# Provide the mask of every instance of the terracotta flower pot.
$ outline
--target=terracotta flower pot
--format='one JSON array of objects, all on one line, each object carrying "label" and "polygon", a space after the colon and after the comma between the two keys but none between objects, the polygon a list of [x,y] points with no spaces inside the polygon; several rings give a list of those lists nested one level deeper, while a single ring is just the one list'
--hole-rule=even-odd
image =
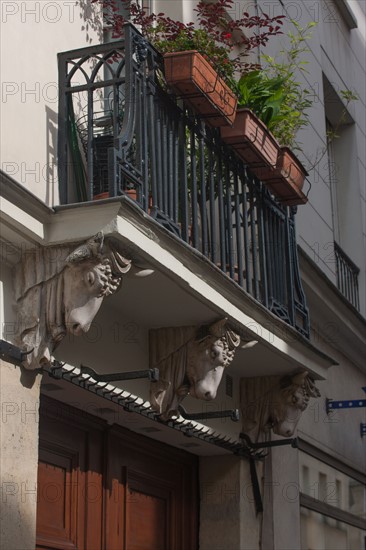
[{"label": "terracotta flower pot", "polygon": [[299,160],[288,147],[281,148],[277,163],[276,169],[271,171],[263,171],[261,178],[266,184],[274,195],[283,203],[287,205],[298,205],[305,204],[308,200],[302,191],[305,179],[308,174]]},{"label": "terracotta flower pot", "polygon": [[[125,190],[125,192],[130,198],[136,202],[137,202],[137,191],[134,189],[129,189]],[[93,200],[99,200],[109,198],[110,195],[109,192],[104,192],[97,195],[93,196]],[[148,209],[149,213],[152,207],[152,195],[149,195],[149,200]]]},{"label": "terracotta flower pot", "polygon": [[220,128],[222,140],[232,146],[240,157],[248,164],[250,168],[258,177],[263,169],[273,169],[276,167],[278,155],[280,149],[277,141],[265,125],[251,110],[243,108],[238,110],[234,125],[231,127]]},{"label": "terracotta flower pot", "polygon": [[109,192],[103,192],[93,196],[93,200],[100,200],[104,199],[109,198]]},{"label": "terracotta flower pot", "polygon": [[208,124],[214,127],[233,124],[236,114],[237,99],[235,95],[203,56],[195,50],[189,51],[168,53],[164,55],[165,75],[166,81],[176,94],[183,98],[186,103],[197,113],[203,117]]}]

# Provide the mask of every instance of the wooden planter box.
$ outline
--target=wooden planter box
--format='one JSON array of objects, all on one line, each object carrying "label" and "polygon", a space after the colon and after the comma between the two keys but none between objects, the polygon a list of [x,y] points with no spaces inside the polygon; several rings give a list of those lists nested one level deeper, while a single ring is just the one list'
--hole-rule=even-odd
[{"label": "wooden planter box", "polygon": [[308,174],[299,160],[289,148],[283,147],[280,151],[275,171],[262,172],[262,179],[266,184],[274,195],[284,204],[291,206],[305,204],[308,200],[302,191],[305,179]]},{"label": "wooden planter box", "polygon": [[221,137],[223,141],[231,145],[237,153],[249,166],[253,173],[259,177],[264,169],[267,171],[276,167],[278,155],[280,149],[277,141],[265,125],[253,112],[248,109],[239,109],[234,124],[231,128],[226,127],[221,129]]},{"label": "wooden planter box", "polygon": [[204,118],[209,125],[215,127],[227,125],[232,125],[235,119],[236,113],[237,98],[233,92],[219,76],[209,63],[201,54],[194,50],[181,52],[170,53],[164,54],[165,76],[166,80],[169,85],[178,96],[182,97],[187,104],[197,113]]}]

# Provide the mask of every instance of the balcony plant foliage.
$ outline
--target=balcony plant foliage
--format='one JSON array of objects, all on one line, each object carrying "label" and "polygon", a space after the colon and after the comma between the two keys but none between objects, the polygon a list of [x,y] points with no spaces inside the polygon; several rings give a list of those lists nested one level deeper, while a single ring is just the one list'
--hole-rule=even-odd
[{"label": "balcony plant foliage", "polygon": [[[198,2],[194,10],[198,21],[186,23],[172,19],[161,12],[157,14],[149,13],[134,0],[91,0],[92,3],[98,2],[103,8],[107,25],[112,29],[112,38],[119,38],[123,36],[123,24],[131,22],[139,28],[143,36],[162,54],[183,51],[196,50],[213,65],[216,72],[236,91],[236,84],[234,76],[236,71],[243,72],[252,69],[257,65],[247,62],[246,58],[251,50],[266,45],[270,37],[281,33],[284,16],[277,16],[271,17],[266,14],[250,16],[248,12],[243,12],[242,17],[235,19],[230,19],[227,14],[235,8],[234,0],[222,0],[203,2]],[[129,19],[120,14],[119,6],[123,7],[130,14]],[[245,29],[249,29],[250,37],[244,34]],[[238,52],[233,54],[234,50]]]},{"label": "balcony plant foliage", "polygon": [[[236,97],[237,87],[236,76],[258,68],[258,64],[248,62],[248,56],[251,51],[265,46],[271,37],[281,33],[284,16],[252,15],[244,11],[239,18],[231,19],[229,15],[236,7],[236,3],[232,0],[200,1],[195,6],[196,21],[187,23],[175,20],[162,13],[151,13],[144,9],[137,1],[117,0],[90,0],[98,3],[102,6],[105,20],[112,33],[112,37],[116,39],[124,36],[124,24],[131,21],[142,34],[161,54],[165,55],[165,76],[172,90],[179,96],[184,97],[185,103],[204,118],[208,125],[214,126],[231,125],[236,115]],[[186,82],[175,84],[169,73],[170,68],[167,61],[172,53],[179,52],[193,53],[195,51],[211,64],[216,72],[214,77],[211,70],[211,80],[197,86],[193,90]],[[208,88],[209,100],[202,109],[201,98],[197,92],[204,91]],[[222,87],[217,91],[218,74],[232,91],[233,103],[227,88]],[[215,109],[222,107],[219,118],[210,110],[216,96],[218,100],[215,104]],[[202,78],[203,72],[202,65],[196,69],[197,78]],[[175,71],[179,81],[182,72],[179,66]],[[228,106],[224,118],[220,115]],[[129,14],[128,18],[122,15],[122,11]],[[194,67],[195,61],[189,63]]]},{"label": "balcony plant foliage", "polygon": [[[297,132],[309,124],[308,111],[313,102],[313,92],[303,85],[296,76],[300,73],[307,73],[306,66],[308,62],[304,56],[310,53],[307,43],[312,37],[312,32],[317,23],[311,22],[303,28],[295,21],[291,21],[295,28],[295,32],[288,33],[289,47],[281,50],[276,58],[263,54],[264,67],[259,70],[249,71],[241,77],[238,83],[238,106],[251,109],[267,126],[281,146],[276,169],[272,172],[262,170],[259,176],[266,180],[271,190],[287,204],[304,204],[307,198],[300,192],[307,172],[292,152],[302,148],[296,141]],[[347,105],[358,97],[350,90],[341,90],[340,94],[345,104],[345,108],[340,117],[339,124],[335,130],[327,133],[328,143],[336,138],[339,126],[344,122]],[[308,169],[313,169],[325,154],[326,148],[320,154],[320,158]]]},{"label": "balcony plant foliage", "polygon": [[[247,162],[251,164],[254,172],[282,202],[288,205],[306,204],[308,198],[301,192],[307,172],[292,151],[299,148],[295,140],[298,131],[308,124],[308,109],[312,104],[311,91],[302,85],[298,78],[298,72],[306,72],[307,61],[303,58],[303,54],[310,53],[306,42],[312,37],[312,29],[317,23],[310,22],[304,29],[296,21],[292,21],[296,31],[288,34],[289,46],[279,52],[276,58],[263,54],[264,66],[242,75],[237,84],[237,89],[239,112],[234,127],[222,132],[223,139],[230,143]],[[260,123],[256,124],[256,117],[265,124],[270,132],[266,133]],[[245,126],[244,135],[241,129],[240,124]]]},{"label": "balcony plant foliage", "polygon": [[311,21],[304,29],[295,21],[291,21],[296,28],[297,32],[288,34],[290,43],[289,48],[281,50],[276,58],[265,54],[261,55],[266,65],[258,70],[250,71],[243,75],[238,82],[238,106],[249,108],[264,122],[282,146],[299,149],[295,141],[297,132],[308,124],[308,110],[312,103],[311,97],[312,93],[309,89],[303,86],[296,76],[298,71],[306,72],[306,60],[301,56],[310,52],[305,42],[312,37],[312,28],[317,24]]}]

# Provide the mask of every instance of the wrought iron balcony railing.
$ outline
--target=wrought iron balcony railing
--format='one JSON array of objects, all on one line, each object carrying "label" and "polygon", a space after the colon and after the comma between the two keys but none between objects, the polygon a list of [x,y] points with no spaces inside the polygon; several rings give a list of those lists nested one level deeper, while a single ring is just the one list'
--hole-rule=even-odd
[{"label": "wrought iron balcony railing", "polygon": [[61,203],[88,201],[105,196],[128,195],[146,212],[168,230],[200,252],[258,301],[305,336],[309,336],[308,312],[299,274],[294,221],[295,210],[280,206],[260,181],[251,174],[250,170],[220,138],[220,133],[205,121],[193,115],[180,99],[169,93],[164,84],[162,58],[131,25],[126,25],[124,40],[59,54],[60,95],[59,116],[59,175]]},{"label": "wrought iron balcony railing", "polygon": [[360,307],[359,299],[358,278],[360,270],[345,253],[335,241],[334,243],[334,248],[336,263],[337,285],[338,288],[345,297],[358,311]]}]

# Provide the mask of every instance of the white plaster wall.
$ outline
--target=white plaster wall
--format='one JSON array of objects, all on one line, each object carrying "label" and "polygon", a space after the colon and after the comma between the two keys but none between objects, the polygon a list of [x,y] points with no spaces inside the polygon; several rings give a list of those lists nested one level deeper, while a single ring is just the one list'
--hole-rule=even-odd
[{"label": "white plaster wall", "polygon": [[341,144],[335,140],[334,145],[335,152],[337,185],[341,188],[338,204],[338,214],[340,229],[340,245],[361,270],[359,278],[360,286],[361,313],[365,314],[365,267],[366,263],[365,248],[365,192],[366,180],[365,157],[366,143],[365,139],[366,125],[366,73],[365,69],[366,57],[366,47],[365,16],[363,2],[354,2],[350,4],[358,20],[358,28],[350,31],[334,9],[330,10],[326,3],[321,4],[322,12],[321,39],[323,51],[323,68],[328,78],[333,84],[336,90],[351,89],[357,93],[359,99],[350,105],[349,110],[355,122],[350,128],[344,130]]},{"label": "white plaster wall", "polygon": [[15,326],[16,315],[15,314],[15,303],[13,299],[13,281],[11,269],[2,260],[0,270],[0,339],[3,339],[12,342],[14,341],[16,327]]},{"label": "white plaster wall", "polygon": [[58,74],[57,53],[99,43],[101,38],[100,8],[86,0],[54,0],[49,2],[30,0],[20,0],[12,1],[4,0],[1,4],[1,91],[1,168],[42,200],[51,205],[58,203],[58,190],[56,161],[57,147]]},{"label": "white plaster wall", "polygon": [[169,0],[169,3],[165,0],[152,0],[151,5],[151,10],[155,13],[165,13],[174,20],[178,20],[187,23],[195,19],[194,11],[193,11],[197,3],[195,0]]},{"label": "white plaster wall", "polygon": [[[233,456],[223,457],[200,457],[200,529],[199,538],[201,550],[256,550],[261,547],[260,542],[260,531],[261,523],[260,518],[256,515],[248,460]],[[257,464],[258,476],[261,481],[262,471],[261,464]]]},{"label": "white plaster wall", "polygon": [[[365,8],[363,2],[350,1],[351,8],[358,20],[358,29],[349,30],[334,2],[296,0],[286,3],[276,0],[270,3],[263,0],[258,0],[258,9],[273,15],[283,14],[287,17],[284,36],[273,38],[263,51],[272,54],[286,43],[287,30],[295,31],[290,19],[294,19],[303,27],[310,21],[318,22],[312,37],[308,42],[309,52],[306,56],[308,73],[298,73],[297,77],[312,92],[313,104],[309,111],[309,125],[298,133],[297,139],[300,149],[299,156],[309,170],[309,177],[304,190],[309,193],[309,204],[298,209],[297,220],[298,242],[332,281],[336,284],[336,275],[333,246],[337,233],[333,225],[332,201],[326,147],[326,136],[322,74],[323,70],[336,90],[353,89],[360,99],[349,106],[349,110],[356,123],[347,129],[341,147],[335,143],[337,165],[336,170],[343,192],[339,202],[339,222],[341,226],[340,245],[361,270],[359,278],[361,310],[365,315],[365,274],[366,256],[365,252],[366,232],[365,182],[366,178],[364,155],[366,149],[365,120],[366,75],[365,70]],[[187,21],[195,18],[193,10],[195,2],[167,2],[155,0],[152,5],[153,10],[166,12],[172,17]],[[233,16],[238,17],[245,7],[254,12],[255,4],[242,1],[233,4]]]},{"label": "white plaster wall", "polygon": [[37,492],[39,401],[39,395],[41,378],[39,374],[31,373],[0,360],[0,400],[2,415],[0,426],[0,541],[0,547],[7,550],[31,550],[35,548]]},{"label": "white plaster wall", "polygon": [[[270,15],[284,14],[289,18],[293,18],[303,27],[310,21],[317,21],[312,37],[307,44],[310,51],[306,56],[308,63],[305,74],[297,75],[311,91],[313,104],[309,111],[309,125],[298,133],[297,140],[301,149],[299,156],[309,171],[309,181],[305,183],[304,192],[308,191],[310,181],[309,204],[298,209],[297,220],[298,241],[301,246],[333,282],[336,282],[333,242],[338,238],[334,227],[327,155],[323,153],[326,143],[324,102],[322,78],[323,71],[336,90],[352,89],[360,98],[349,105],[349,111],[355,123],[344,131],[342,142],[334,142],[336,163],[337,185],[342,191],[339,198],[338,213],[340,228],[340,246],[361,270],[359,277],[361,313],[365,314],[365,274],[366,258],[365,245],[366,237],[365,204],[366,166],[365,159],[366,141],[365,136],[366,58],[365,3],[351,2],[355,14],[358,19],[358,29],[349,30],[334,2],[298,0],[281,4],[279,0],[270,4]],[[272,54],[282,45],[286,44],[286,36],[272,39],[264,51]],[[268,12],[269,3],[264,0],[259,0],[259,7]],[[294,29],[288,18],[284,27],[285,31]]]},{"label": "white plaster wall", "polygon": [[308,409],[303,413],[299,425],[299,436],[303,435],[307,440],[328,453],[338,457],[361,471],[365,471],[366,464],[365,460],[366,454],[366,439],[360,437],[360,423],[365,421],[365,409],[361,408],[342,410],[336,410],[330,414],[326,415],[325,399],[330,398],[335,400],[364,399],[366,395],[361,388],[366,385],[366,377],[344,358],[340,360],[340,365],[332,367],[329,371],[327,381],[317,381],[317,386],[321,393],[321,398],[311,400]]},{"label": "white plaster wall", "polygon": [[[0,431],[0,547],[9,550],[32,550],[35,546],[36,516],[36,493],[38,458],[38,424],[39,390],[42,376],[33,372],[28,372],[8,362],[0,360],[0,408],[1,412]],[[15,325],[14,305],[12,295],[12,276],[11,269],[5,264],[6,258],[6,253],[0,262],[0,339],[14,341]]]}]

